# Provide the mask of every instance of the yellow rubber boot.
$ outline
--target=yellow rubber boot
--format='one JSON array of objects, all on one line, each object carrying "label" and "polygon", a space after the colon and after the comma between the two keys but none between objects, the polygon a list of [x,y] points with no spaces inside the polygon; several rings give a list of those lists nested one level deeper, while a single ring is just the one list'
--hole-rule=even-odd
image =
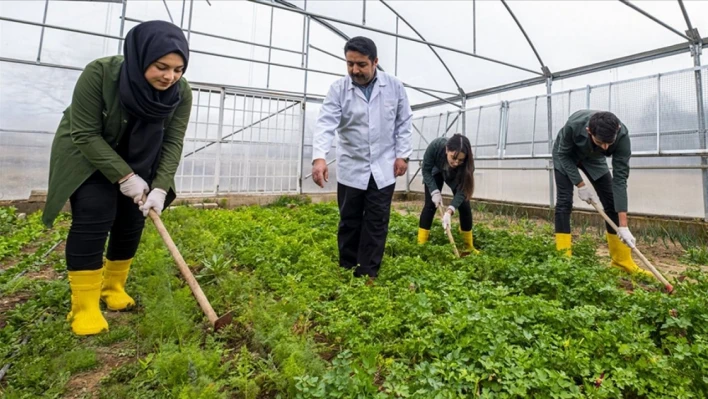
[{"label": "yellow rubber boot", "polygon": [[572,242],[572,238],[571,234],[563,233],[555,233],[556,249],[559,251],[564,251],[564,255],[570,257],[572,256],[572,252],[571,248]]},{"label": "yellow rubber boot", "polygon": [[475,254],[479,254],[481,252],[480,251],[474,248],[473,241],[473,235],[472,231],[461,231],[462,238],[465,245],[465,250]]},{"label": "yellow rubber boot", "polygon": [[418,236],[417,240],[420,245],[424,244],[428,241],[430,233],[430,230],[422,229],[424,228],[419,228],[418,232]]},{"label": "yellow rubber boot", "polygon": [[611,266],[619,268],[631,274],[639,273],[648,276],[653,277],[652,273],[639,267],[633,260],[631,256],[631,248],[623,243],[616,234],[606,233],[607,241],[611,259]]},{"label": "yellow rubber boot", "polygon": [[97,270],[83,271],[69,271],[68,274],[71,291],[71,310],[66,319],[71,322],[71,327],[73,332],[78,335],[94,335],[108,329],[108,324],[101,312],[99,307],[102,279],[102,269]]},{"label": "yellow rubber boot", "polygon": [[125,286],[132,259],[115,261],[106,260],[104,272],[103,286],[101,290],[101,298],[106,304],[108,309],[116,311],[124,310],[135,306],[135,302],[125,291]]}]

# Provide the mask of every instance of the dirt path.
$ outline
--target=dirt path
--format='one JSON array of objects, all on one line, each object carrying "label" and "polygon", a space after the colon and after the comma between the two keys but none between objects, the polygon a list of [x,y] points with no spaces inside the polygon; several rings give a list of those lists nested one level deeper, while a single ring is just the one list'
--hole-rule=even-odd
[{"label": "dirt path", "polygon": [[84,372],[73,375],[68,382],[65,388],[64,398],[73,399],[78,399],[99,398],[100,382],[114,370],[132,361],[132,357],[123,356],[122,353],[126,350],[129,343],[125,341],[106,347],[100,347],[96,348],[96,352],[97,368]]}]

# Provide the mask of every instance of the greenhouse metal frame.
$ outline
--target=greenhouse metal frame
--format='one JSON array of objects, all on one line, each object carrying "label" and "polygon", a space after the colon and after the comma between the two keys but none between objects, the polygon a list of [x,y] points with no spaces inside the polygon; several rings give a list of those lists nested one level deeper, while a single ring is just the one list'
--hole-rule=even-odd
[{"label": "greenhouse metal frame", "polygon": [[[231,54],[224,54],[192,48],[191,53],[268,65],[267,87],[227,86],[193,82],[194,106],[187,141],[193,145],[185,151],[177,176],[183,195],[216,195],[234,193],[303,193],[303,184],[309,177],[305,156],[306,104],[322,102],[323,96],[307,92],[308,75],[313,73],[339,77],[344,75],[310,67],[310,55],[313,50],[339,60],[344,58],[309,43],[311,22],[322,25],[345,40],[349,37],[332,24],[336,23],[396,38],[396,51],[392,73],[398,73],[399,40],[426,45],[445,69],[457,88],[457,92],[405,84],[407,88],[422,93],[431,98],[429,102],[414,104],[413,137],[414,153],[410,160],[420,161],[429,140],[457,131],[465,133],[472,141],[479,170],[527,170],[548,171],[548,205],[554,205],[553,167],[550,158],[554,135],[573,111],[597,107],[614,111],[620,108],[632,134],[635,157],[700,157],[700,164],[653,166],[636,166],[632,169],[682,169],[701,170],[704,218],[708,222],[708,150],[706,146],[707,109],[704,98],[708,93],[708,67],[701,65],[701,54],[706,42],[693,26],[682,0],[677,1],[687,24],[685,32],[677,30],[628,1],[619,1],[680,37],[683,43],[643,52],[563,71],[551,71],[544,63],[541,55],[506,1],[501,1],[523,35],[538,61],[537,70],[486,57],[476,52],[476,14],[472,22],[473,52],[428,41],[395,9],[394,4],[379,0],[396,17],[395,32],[366,26],[367,0],[362,0],[362,22],[357,23],[307,11],[307,0],[302,9],[284,0],[248,0],[253,3],[271,8],[270,43],[264,44],[192,29],[194,2],[209,0],[182,0],[181,16],[172,15],[166,1],[163,0],[169,19],[183,28],[187,37],[204,36],[268,49],[268,61]],[[559,92],[552,92],[552,82],[591,73],[686,53],[693,58],[693,68]],[[436,50],[443,50],[531,73],[536,77],[467,93]],[[119,40],[117,52],[121,53],[126,22],[142,22],[125,14],[131,0],[99,0],[122,5],[119,36],[47,24],[49,0],[45,0],[42,23],[1,16],[0,22],[41,27],[36,61],[0,56],[0,62],[81,71],[79,67],[42,62],[42,48],[45,37],[55,30]],[[302,48],[294,49],[272,46],[274,9],[302,15]],[[237,165],[221,165],[222,146],[227,144],[254,147],[260,146],[274,162],[261,171],[257,168],[250,170],[252,162],[247,158]],[[271,66],[304,71],[304,83],[302,92],[286,92],[269,89]],[[471,107],[466,106],[469,100],[535,85],[545,85],[547,94]],[[648,105],[655,114],[651,121],[633,114],[632,105],[621,100],[640,90],[656,95],[656,104]],[[693,120],[670,118],[672,104],[662,100],[662,93],[667,91],[680,92],[682,101],[696,108]],[[270,61],[273,50],[301,56],[301,65],[289,65]],[[487,161],[536,160],[544,163],[531,166],[499,166]],[[199,158],[216,158],[214,172],[194,171]],[[410,183],[420,175],[420,168],[413,161],[404,181],[406,190],[414,190]],[[450,106],[454,109],[433,115],[425,113],[439,106]],[[405,24],[417,37],[399,34],[399,24]],[[195,177],[200,178],[201,185],[193,183]],[[183,188],[190,179],[189,189]]]}]

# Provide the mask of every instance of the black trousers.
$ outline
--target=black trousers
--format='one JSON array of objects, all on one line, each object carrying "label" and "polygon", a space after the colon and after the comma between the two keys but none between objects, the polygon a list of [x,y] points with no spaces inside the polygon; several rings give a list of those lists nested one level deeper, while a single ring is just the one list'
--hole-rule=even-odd
[{"label": "black trousers", "polygon": [[384,252],[390,217],[390,211],[395,184],[379,189],[371,175],[366,191],[338,184],[337,195],[340,217],[338,232],[339,262],[340,266],[349,269],[355,268],[354,274],[358,277],[367,275],[373,277],[377,277]]},{"label": "black trousers", "polygon": [[72,222],[68,235],[65,252],[68,270],[75,271],[101,269],[103,262],[103,254],[107,238],[110,232],[106,256],[107,260],[125,260],[133,258],[137,250],[145,223],[145,219],[132,199],[121,194],[118,184],[114,184],[107,180],[103,174],[96,172],[75,191],[70,198],[72,214]]},{"label": "black trousers", "polygon": [[[420,218],[419,227],[426,230],[430,230],[437,210],[432,200],[432,196],[426,184],[425,187],[425,203]],[[460,223],[460,227],[462,231],[471,231],[473,223],[470,201],[465,200],[456,211],[459,213]],[[437,174],[433,176],[438,190],[442,191],[444,180],[442,174]],[[453,188],[453,194],[457,191]]]},{"label": "black trousers", "polygon": [[[555,212],[555,232],[569,234],[571,231],[570,219],[572,210],[574,186],[571,181],[566,175],[555,169],[556,192],[557,194]],[[615,210],[614,205],[614,199],[612,187],[612,176],[610,171],[596,180],[592,180],[589,174],[582,165],[578,166],[589,179],[598,196],[606,214],[612,219],[615,224],[619,224],[618,214]],[[617,234],[609,224],[605,223],[607,232],[613,234]]]}]

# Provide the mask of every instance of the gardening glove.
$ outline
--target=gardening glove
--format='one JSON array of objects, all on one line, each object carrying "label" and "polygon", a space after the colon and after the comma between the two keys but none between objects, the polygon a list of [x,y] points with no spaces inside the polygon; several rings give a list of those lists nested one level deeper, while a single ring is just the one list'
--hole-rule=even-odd
[{"label": "gardening glove", "polygon": [[626,245],[630,248],[635,248],[636,240],[635,238],[630,231],[628,227],[619,227],[617,231],[617,234],[620,240]]},{"label": "gardening glove", "polygon": [[151,208],[160,216],[162,210],[163,210],[167,192],[158,188],[154,188],[149,194],[145,202],[141,200],[139,203],[139,208],[145,218],[148,214]]},{"label": "gardening glove", "polygon": [[440,190],[433,190],[435,191],[431,192],[432,201],[436,208],[441,206],[442,204],[442,196]]},{"label": "gardening glove", "polygon": [[442,220],[442,225],[445,230],[446,230],[450,229],[451,225],[451,214],[447,212],[445,212],[443,217]]},{"label": "gardening glove", "polygon": [[587,185],[584,186],[579,188],[578,191],[578,195],[581,200],[587,202],[585,203],[591,204],[592,202],[599,203],[599,201],[595,193],[590,189],[591,188]]},{"label": "gardening glove", "polygon": [[149,192],[149,187],[147,183],[138,175],[134,174],[129,178],[121,183],[120,184],[120,190],[122,194],[130,198],[132,198],[134,203],[137,204],[141,201],[144,195]]}]

